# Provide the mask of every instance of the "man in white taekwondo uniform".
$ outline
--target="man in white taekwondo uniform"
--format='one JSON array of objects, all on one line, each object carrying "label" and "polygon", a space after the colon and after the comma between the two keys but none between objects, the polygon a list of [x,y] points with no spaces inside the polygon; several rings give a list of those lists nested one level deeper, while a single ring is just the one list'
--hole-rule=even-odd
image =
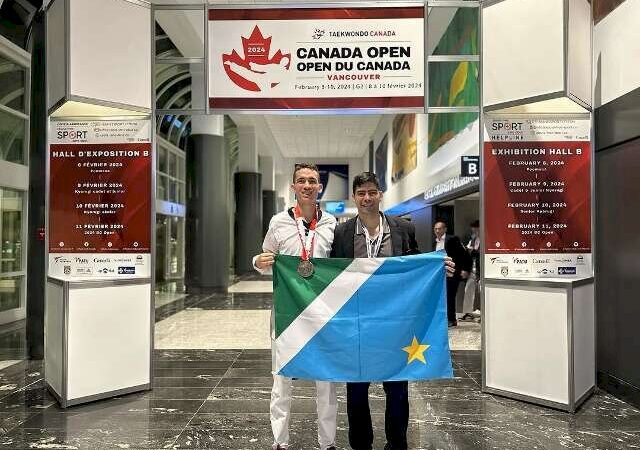
[{"label": "man in white taekwondo uniform", "polygon": [[[295,193],[297,205],[272,217],[263,244],[263,253],[254,257],[253,262],[254,268],[264,274],[270,274],[274,260],[274,253],[301,257],[298,272],[300,276],[309,277],[313,272],[313,266],[309,260],[310,257],[329,257],[336,224],[335,218],[317,207],[317,197],[322,188],[317,166],[308,164],[298,164],[294,170],[292,188]],[[270,410],[271,425],[274,438],[273,450],[287,449],[289,444],[289,426],[291,411],[292,379],[273,373],[274,380],[271,397]],[[317,381],[318,440],[321,450],[335,450],[335,444],[337,409],[336,388],[334,383]],[[272,344],[274,338],[272,323]]]}]

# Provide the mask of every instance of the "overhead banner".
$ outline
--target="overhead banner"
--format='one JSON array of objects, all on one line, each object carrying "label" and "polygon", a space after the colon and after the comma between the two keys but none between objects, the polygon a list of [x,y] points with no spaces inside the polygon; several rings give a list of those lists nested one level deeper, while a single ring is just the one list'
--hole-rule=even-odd
[{"label": "overhead banner", "polygon": [[49,206],[48,225],[49,247],[49,275],[58,277],[105,278],[134,277],[150,277],[151,219],[151,189],[152,149],[150,138],[150,122],[146,120],[110,120],[106,121],[56,121],[51,123],[49,142]]},{"label": "overhead banner", "polygon": [[501,119],[489,117],[486,121],[487,140],[484,145],[483,174],[484,178],[485,276],[490,278],[507,277],[584,277],[592,275],[591,254],[591,152],[589,119],[538,118]]},{"label": "overhead banner", "polygon": [[280,110],[295,109],[424,108],[424,6],[325,8],[213,9],[209,9],[209,106],[213,109],[263,109]]}]

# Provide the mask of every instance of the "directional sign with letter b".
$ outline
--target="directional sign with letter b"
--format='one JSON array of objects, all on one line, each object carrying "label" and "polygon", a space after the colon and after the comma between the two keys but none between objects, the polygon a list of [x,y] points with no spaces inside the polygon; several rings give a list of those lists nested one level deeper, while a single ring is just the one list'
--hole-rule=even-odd
[{"label": "directional sign with letter b", "polygon": [[461,177],[479,177],[479,163],[480,161],[479,156],[461,156]]}]

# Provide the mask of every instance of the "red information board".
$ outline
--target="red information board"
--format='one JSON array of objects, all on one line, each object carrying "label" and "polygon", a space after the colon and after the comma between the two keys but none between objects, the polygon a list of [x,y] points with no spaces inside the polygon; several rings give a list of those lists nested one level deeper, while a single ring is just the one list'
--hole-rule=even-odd
[{"label": "red information board", "polygon": [[49,160],[48,238],[49,242],[49,274],[53,276],[103,277],[118,276],[150,276],[152,147],[149,136],[149,121],[75,121],[53,122],[50,134]]},{"label": "red information board", "polygon": [[151,199],[149,193],[151,182],[151,143],[136,144],[55,144],[50,146],[50,196],[49,239],[50,252],[60,253],[71,252],[113,253],[122,252],[148,252],[150,248],[150,229]]},{"label": "red information board", "polygon": [[571,276],[588,275],[590,271],[591,233],[591,150],[588,120],[529,119],[491,119],[486,123],[490,139],[484,144],[483,165],[484,187],[484,226],[487,275],[497,274],[503,276]]}]

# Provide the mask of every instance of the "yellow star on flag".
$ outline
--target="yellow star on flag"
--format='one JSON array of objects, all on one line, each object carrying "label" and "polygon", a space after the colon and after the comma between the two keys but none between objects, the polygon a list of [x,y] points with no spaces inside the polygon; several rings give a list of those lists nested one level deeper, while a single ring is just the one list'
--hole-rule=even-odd
[{"label": "yellow star on flag", "polygon": [[418,360],[422,362],[422,363],[426,365],[426,361],[424,356],[424,352],[430,347],[430,345],[424,344],[420,344],[414,335],[412,342],[410,346],[403,347],[402,350],[408,353],[408,360],[407,364],[409,364],[414,360]]}]

